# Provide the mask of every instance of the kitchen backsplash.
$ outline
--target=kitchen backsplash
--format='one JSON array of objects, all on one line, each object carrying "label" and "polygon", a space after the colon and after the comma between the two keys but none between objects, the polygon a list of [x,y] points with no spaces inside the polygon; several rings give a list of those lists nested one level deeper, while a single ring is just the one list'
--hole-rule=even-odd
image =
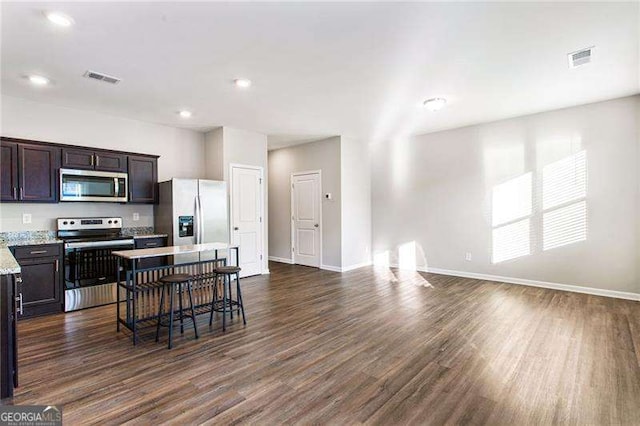
[{"label": "kitchen backsplash", "polygon": [[[60,217],[123,217],[123,227],[153,227],[153,205],[127,205],[115,203],[84,203],[62,202],[57,204],[27,203],[0,203],[0,232],[7,232],[38,231],[45,230],[56,231],[56,219]],[[30,216],[31,223],[25,223],[25,215]],[[139,220],[133,221],[134,213],[138,214]]]},{"label": "kitchen backsplash", "polygon": [[152,226],[144,226],[140,227],[128,227],[122,228],[122,234],[125,235],[129,236],[146,235],[154,233],[154,227]]},{"label": "kitchen backsplash", "polygon": [[[0,246],[11,245],[14,243],[27,241],[40,242],[44,242],[51,241],[56,239],[56,231],[42,230],[36,231],[18,231],[0,232]],[[122,228],[122,234],[128,236],[132,236],[153,234],[154,230],[153,226],[140,226],[138,227],[128,227]]]}]

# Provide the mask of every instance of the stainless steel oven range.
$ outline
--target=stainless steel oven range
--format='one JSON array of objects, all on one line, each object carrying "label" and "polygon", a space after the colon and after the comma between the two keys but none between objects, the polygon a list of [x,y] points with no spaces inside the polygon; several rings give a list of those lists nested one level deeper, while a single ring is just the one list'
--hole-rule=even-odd
[{"label": "stainless steel oven range", "polygon": [[65,254],[64,259],[65,311],[72,311],[116,302],[117,258],[111,254],[113,251],[134,249],[134,238],[122,235],[122,217],[95,217],[93,218],[57,218],[57,236],[64,241]]}]

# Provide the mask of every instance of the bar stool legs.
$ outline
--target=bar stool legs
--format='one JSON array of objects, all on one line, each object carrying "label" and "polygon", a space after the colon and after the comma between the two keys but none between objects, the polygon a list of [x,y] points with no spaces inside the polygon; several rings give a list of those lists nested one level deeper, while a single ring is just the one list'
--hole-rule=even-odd
[{"label": "bar stool legs", "polygon": [[[161,288],[161,296],[160,305],[158,311],[158,319],[156,331],[156,342],[159,342],[159,333],[161,325],[168,326],[168,349],[172,349],[172,342],[175,312],[174,311],[174,300],[177,293],[179,299],[178,302],[179,309],[178,313],[180,322],[181,334],[184,334],[184,318],[187,317],[191,319],[193,323],[195,338],[198,339],[198,334],[196,320],[195,309],[193,301],[192,288],[192,277],[182,274],[176,274],[163,277],[159,280],[164,284]],[[186,285],[189,299],[191,314],[185,315],[183,303],[183,286]],[[169,320],[167,325],[162,323],[164,314],[165,292],[169,291]]]},{"label": "bar stool legs", "polygon": [[227,301],[231,299],[227,295],[227,283],[229,276],[225,274],[224,276],[223,289],[223,297],[222,301],[223,313],[223,328],[222,326],[223,332],[226,331],[226,311]]},{"label": "bar stool legs", "polygon": [[[243,324],[246,325],[246,320],[241,292],[240,285],[240,278],[239,276],[240,268],[235,266],[224,266],[214,269],[216,283],[211,304],[211,309],[209,325],[212,326],[214,312],[221,312],[223,316],[222,321],[222,326],[223,332],[226,331],[226,325],[227,321],[226,316],[228,311],[232,321],[234,316],[234,311],[237,311],[238,315],[242,314]],[[232,276],[236,276],[236,300],[233,299],[233,295],[231,281]],[[219,277],[222,277],[222,299],[219,298],[219,294],[217,281]]]},{"label": "bar stool legs", "polygon": [[166,286],[164,284],[161,288],[161,295],[158,313],[158,318],[156,332],[155,341],[159,343],[159,335],[161,323],[162,316],[164,315],[164,310],[165,290]]},{"label": "bar stool legs", "polygon": [[198,333],[196,322],[195,318],[196,318],[195,310],[193,301],[192,290],[192,284],[190,281],[188,284],[188,294],[193,322],[195,337],[197,339],[199,338]]},{"label": "bar stool legs", "polygon": [[169,287],[170,297],[169,302],[170,306],[169,311],[169,328],[168,345],[168,349],[172,349],[172,336],[173,332],[174,312],[174,298],[175,290],[173,286],[173,284],[172,283]]},{"label": "bar stool legs", "polygon": [[236,287],[237,297],[241,311],[243,320],[243,324],[246,325],[246,320],[244,308],[244,305],[241,293],[239,272],[236,275]]}]

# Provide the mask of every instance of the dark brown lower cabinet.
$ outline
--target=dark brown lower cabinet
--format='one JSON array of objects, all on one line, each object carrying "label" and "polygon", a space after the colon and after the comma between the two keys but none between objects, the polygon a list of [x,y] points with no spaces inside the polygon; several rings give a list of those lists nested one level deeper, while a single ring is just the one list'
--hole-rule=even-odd
[{"label": "dark brown lower cabinet", "polygon": [[[135,249],[146,249],[150,248],[163,247],[167,245],[167,237],[155,237],[153,238],[141,238],[135,239]],[[138,260],[137,268],[143,269],[164,266],[168,264],[168,258],[165,256],[161,257],[145,258]]]},{"label": "dark brown lower cabinet", "polygon": [[13,389],[18,386],[17,346],[16,309],[15,301],[16,279],[15,275],[1,275],[0,278],[0,398],[9,398],[13,396]]},{"label": "dark brown lower cabinet", "polygon": [[63,251],[60,243],[55,245],[29,246],[22,246],[14,248],[14,255],[21,267],[22,282],[17,285],[17,297],[21,301],[22,311],[20,318],[63,312],[64,308],[64,294],[62,285]]}]

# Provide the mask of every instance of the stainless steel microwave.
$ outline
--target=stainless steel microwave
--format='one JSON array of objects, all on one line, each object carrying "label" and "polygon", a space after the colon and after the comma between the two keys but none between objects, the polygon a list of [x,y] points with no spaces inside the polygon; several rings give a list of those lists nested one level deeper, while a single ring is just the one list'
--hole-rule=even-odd
[{"label": "stainless steel microwave", "polygon": [[127,173],[106,172],[87,170],[65,169],[60,169],[60,201],[72,201],[127,202],[128,184],[128,177]]}]

